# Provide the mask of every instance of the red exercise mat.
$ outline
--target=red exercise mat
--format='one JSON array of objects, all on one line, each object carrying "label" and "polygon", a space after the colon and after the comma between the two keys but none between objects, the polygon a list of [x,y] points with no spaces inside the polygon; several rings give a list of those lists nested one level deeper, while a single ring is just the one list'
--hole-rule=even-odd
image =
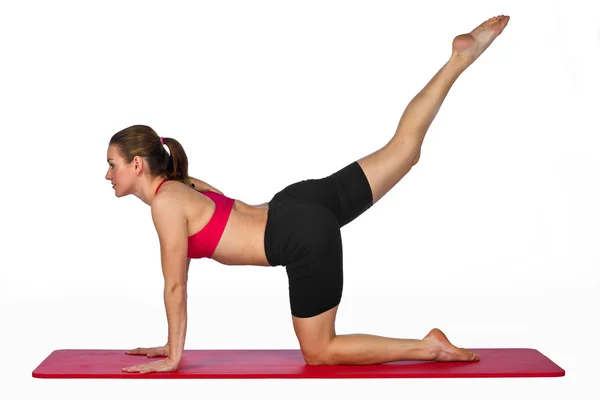
[{"label": "red exercise mat", "polygon": [[348,366],[307,366],[299,350],[185,350],[183,358],[177,371],[142,374],[122,372],[122,368],[153,361],[160,359],[125,354],[125,350],[55,350],[33,371],[32,376],[36,378],[96,378],[129,379],[210,379],[225,378],[229,379],[286,378],[479,378],[538,377],[559,377],[565,375],[565,371],[545,356],[535,349],[503,348],[499,349],[469,349],[480,355],[480,360],[475,362],[439,362],[405,361],[374,365]]}]

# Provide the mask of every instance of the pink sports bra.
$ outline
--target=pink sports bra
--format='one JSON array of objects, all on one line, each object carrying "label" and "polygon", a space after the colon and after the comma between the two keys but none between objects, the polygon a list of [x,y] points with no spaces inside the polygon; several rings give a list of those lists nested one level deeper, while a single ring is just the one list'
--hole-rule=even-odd
[{"label": "pink sports bra", "polygon": [[[221,238],[233,206],[235,200],[215,192],[208,191],[200,193],[213,200],[216,206],[215,210],[211,218],[205,227],[198,232],[188,237],[188,245],[187,258],[211,258]],[[164,179],[160,184],[155,191],[155,196],[161,186],[169,179]]]}]

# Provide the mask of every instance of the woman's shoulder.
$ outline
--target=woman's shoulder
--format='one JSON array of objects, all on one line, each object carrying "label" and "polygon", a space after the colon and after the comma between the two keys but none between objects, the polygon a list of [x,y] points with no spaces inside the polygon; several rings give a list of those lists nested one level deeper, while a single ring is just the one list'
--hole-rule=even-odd
[{"label": "woman's shoulder", "polygon": [[190,183],[193,189],[200,192],[211,191],[219,194],[224,195],[224,193],[206,182],[196,178],[190,177]]},{"label": "woman's shoulder", "polygon": [[151,206],[159,205],[163,203],[173,203],[181,205],[184,202],[193,200],[193,195],[196,191],[192,188],[181,181],[173,180],[166,180],[152,202]]}]

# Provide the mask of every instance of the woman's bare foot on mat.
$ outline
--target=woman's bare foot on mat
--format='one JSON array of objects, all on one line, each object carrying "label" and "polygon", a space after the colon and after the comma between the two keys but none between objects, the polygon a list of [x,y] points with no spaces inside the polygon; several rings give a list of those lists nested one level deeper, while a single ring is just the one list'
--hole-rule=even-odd
[{"label": "woman's bare foot on mat", "polygon": [[432,361],[475,361],[479,360],[479,355],[465,349],[456,347],[450,343],[446,336],[441,330],[434,328],[424,337],[424,341],[429,343],[436,351],[437,357]]},{"label": "woman's bare foot on mat", "polygon": [[475,61],[490,45],[502,32],[509,22],[510,17],[502,15],[501,16],[493,17],[482,23],[470,33],[458,35],[454,38],[452,46],[452,57],[463,62],[466,68]]}]

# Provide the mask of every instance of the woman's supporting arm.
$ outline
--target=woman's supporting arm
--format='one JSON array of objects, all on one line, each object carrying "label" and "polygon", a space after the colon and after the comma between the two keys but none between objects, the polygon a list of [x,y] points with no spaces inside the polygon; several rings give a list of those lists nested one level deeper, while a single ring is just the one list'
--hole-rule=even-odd
[{"label": "woman's supporting arm", "polygon": [[180,362],[183,355],[187,325],[187,281],[189,261],[187,257],[187,228],[186,217],[178,204],[177,193],[164,192],[161,196],[157,196],[152,203],[152,216],[159,237],[161,253],[161,261],[164,280],[164,301],[168,324],[168,337],[169,357],[177,366]]},{"label": "woman's supporting arm", "polygon": [[165,285],[164,292],[164,300],[168,323],[168,345],[169,359],[173,360],[177,366],[181,361],[183,355],[187,326],[187,290],[186,285]]}]

